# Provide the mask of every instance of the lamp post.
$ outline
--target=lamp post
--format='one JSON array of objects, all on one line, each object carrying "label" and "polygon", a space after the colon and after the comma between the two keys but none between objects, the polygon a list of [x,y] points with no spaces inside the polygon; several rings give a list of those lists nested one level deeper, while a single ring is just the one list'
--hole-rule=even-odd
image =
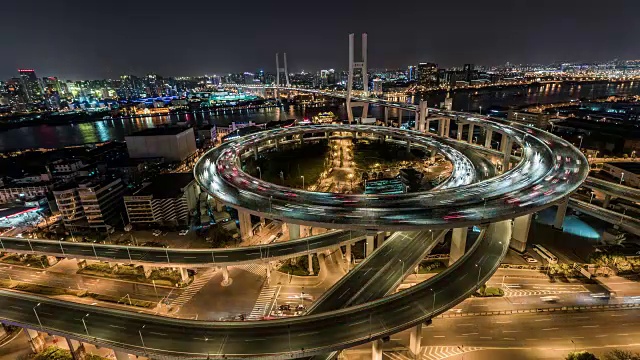
[{"label": "lamp post", "polygon": [[584,136],[580,135],[578,137],[580,140],[578,148],[580,151],[582,143],[583,139],[583,137]]},{"label": "lamp post", "polygon": [[404,276],[404,261],[401,259],[399,259],[399,262],[401,262],[401,267],[402,273],[401,271],[401,276]]},{"label": "lamp post", "polygon": [[624,172],[622,172],[621,175],[620,180],[620,184],[619,182],[620,186],[624,180]]},{"label": "lamp post", "polygon": [[262,180],[262,178],[261,169],[259,165],[258,167],[256,167],[259,173],[259,179]]},{"label": "lamp post", "polygon": [[88,330],[85,320],[85,318],[89,316],[90,314],[88,313],[84,316],[83,316],[81,320],[83,324],[85,331],[88,337],[89,335],[90,337]]},{"label": "lamp post", "polygon": [[480,266],[477,264],[474,266],[478,267],[478,272],[477,285],[479,289],[479,285],[481,270],[481,266]]},{"label": "lamp post", "polygon": [[589,203],[591,204],[595,194],[594,192],[591,192],[591,195]]},{"label": "lamp post", "polygon": [[145,352],[146,355],[146,347],[144,343],[143,337],[141,331],[141,330],[145,328],[146,324],[142,326],[142,328],[138,330],[142,346]]},{"label": "lamp post", "polygon": [[42,330],[43,330],[43,326],[39,317],[37,313],[36,308],[40,306],[42,304],[40,303],[39,303],[33,307],[33,310],[39,325],[41,329]]},{"label": "lamp post", "polygon": [[305,182],[305,180],[303,175],[299,176],[302,178],[302,187],[303,191],[305,188],[304,180]]},{"label": "lamp post", "polygon": [[482,115],[482,106],[479,106],[479,115]]}]

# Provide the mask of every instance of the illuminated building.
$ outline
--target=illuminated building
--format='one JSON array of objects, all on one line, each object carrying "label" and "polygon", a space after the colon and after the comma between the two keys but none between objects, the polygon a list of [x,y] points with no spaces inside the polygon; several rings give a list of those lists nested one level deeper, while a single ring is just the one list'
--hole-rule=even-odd
[{"label": "illuminated building", "polygon": [[433,87],[437,85],[438,64],[433,63],[419,63],[417,71],[417,78],[419,85],[429,88],[429,87]]},{"label": "illuminated building", "polygon": [[41,85],[33,69],[19,69],[18,71],[21,83],[23,87],[26,97],[26,101],[32,103],[37,102],[43,100],[43,93]]},{"label": "illuminated building", "polygon": [[408,66],[407,69],[407,74],[406,76],[408,81],[414,81],[417,79],[416,72],[416,66]]},{"label": "illuminated building", "polygon": [[125,137],[128,152],[130,157],[134,159],[145,158],[156,158],[161,157],[168,161],[182,161],[192,154],[196,151],[195,137],[193,128],[171,127],[144,129]]},{"label": "illuminated building", "polygon": [[377,79],[373,79],[372,84],[373,82],[372,92],[375,94],[382,94],[383,92],[383,83],[382,79],[376,78]]}]

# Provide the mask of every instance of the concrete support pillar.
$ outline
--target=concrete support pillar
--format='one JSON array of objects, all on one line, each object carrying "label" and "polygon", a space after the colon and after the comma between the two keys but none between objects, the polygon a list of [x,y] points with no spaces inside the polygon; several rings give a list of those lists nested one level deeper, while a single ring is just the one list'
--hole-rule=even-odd
[{"label": "concrete support pillar", "polygon": [[290,240],[300,239],[300,225],[298,224],[288,224],[289,232],[289,234]]},{"label": "concrete support pillar", "polygon": [[267,280],[269,280],[271,276],[271,269],[272,265],[271,262],[267,262],[266,265],[266,274]]},{"label": "concrete support pillar", "polygon": [[383,341],[379,339],[372,342],[372,360],[382,360],[383,356]]},{"label": "concrete support pillar", "polygon": [[450,135],[450,125],[451,119],[447,118],[445,120],[445,131],[444,135],[445,137],[449,137]]},{"label": "concrete support pillar", "polygon": [[406,148],[407,152],[410,152],[411,150],[411,141],[407,140],[406,143]]},{"label": "concrete support pillar", "polygon": [[474,124],[469,124],[469,126],[467,140],[469,144],[472,144],[473,140],[474,130]]},{"label": "concrete support pillar", "polygon": [[228,266],[222,266],[221,268],[223,277],[223,281],[221,283],[222,286],[228,286],[232,283],[232,279],[229,276]]},{"label": "concrete support pillar", "polygon": [[420,354],[421,350],[422,328],[422,322],[411,329],[410,332],[409,350],[412,356],[415,358]]},{"label": "concrete support pillar", "polygon": [[257,160],[258,160],[258,146],[256,146],[258,145],[254,146],[254,159]]},{"label": "concrete support pillar", "polygon": [[612,197],[610,194],[606,194],[605,197],[605,201],[604,199],[603,206],[604,208],[608,208],[610,204]]},{"label": "concrete support pillar", "polygon": [[44,334],[32,329],[27,329],[25,328],[28,339],[30,346],[31,349],[33,353],[38,353],[44,350],[45,345]]},{"label": "concrete support pillar", "polygon": [[462,228],[454,228],[452,232],[452,237],[450,250],[449,265],[453,264],[457,260],[464,255],[465,252],[468,229],[466,226]]},{"label": "concrete support pillar", "polygon": [[507,134],[503,133],[501,133],[500,148],[499,150],[504,153],[506,148],[507,143],[509,142],[509,138]]},{"label": "concrete support pillar", "polygon": [[444,136],[445,130],[445,120],[444,118],[440,118],[438,121],[438,135],[442,137]]},{"label": "concrete support pillar", "polygon": [[180,270],[179,271],[181,276],[181,280],[183,283],[187,283],[189,280],[188,270],[186,268],[182,267],[178,269]]},{"label": "concrete support pillar", "polygon": [[314,275],[313,262],[313,254],[309,253],[311,254],[306,255],[308,256],[308,271],[310,275]]},{"label": "concrete support pillar", "polygon": [[558,207],[553,227],[556,229],[560,230],[563,228],[563,224],[566,213],[566,212],[568,205],[569,197],[565,198],[562,202],[558,204]]},{"label": "concrete support pillar", "polygon": [[351,267],[352,257],[352,245],[351,243],[347,243],[346,246],[346,252],[345,259],[347,267],[347,272],[349,271]]},{"label": "concrete support pillar", "polygon": [[388,126],[389,116],[389,107],[384,107],[384,126]]},{"label": "concrete support pillar", "polygon": [[487,129],[486,131],[485,138],[485,145],[483,145],[487,148],[491,148],[491,142],[493,133],[491,129]]},{"label": "concrete support pillar", "polygon": [[367,118],[368,117],[369,103],[363,101],[362,106],[363,107],[361,119]]},{"label": "concrete support pillar", "polygon": [[218,212],[222,212],[223,210],[223,203],[220,201],[216,199],[215,201],[216,211]]},{"label": "concrete support pillar", "polygon": [[435,157],[437,153],[436,149],[433,148],[429,150],[430,156],[429,160],[431,163],[435,162]]},{"label": "concrete support pillar", "polygon": [[247,239],[251,237],[252,236],[252,232],[251,215],[247,212],[242,210],[238,210],[238,213],[240,229],[241,238],[243,239]]},{"label": "concrete support pillar", "polygon": [[459,122],[458,121],[457,128],[457,132],[456,137],[458,141],[461,141],[462,139],[462,133],[464,125],[463,123]]},{"label": "concrete support pillar", "polygon": [[526,245],[530,228],[532,216],[531,214],[527,214],[513,219],[513,223],[512,236],[510,243],[510,247],[516,251],[522,253],[526,251]]},{"label": "concrete support pillar", "polygon": [[130,360],[129,354],[128,354],[125,352],[116,350],[112,350],[114,351],[115,359],[118,360]]},{"label": "concrete support pillar", "polygon": [[146,278],[149,278],[151,274],[155,268],[155,267],[148,265],[143,265],[143,271]]},{"label": "concrete support pillar", "polygon": [[419,111],[417,111],[415,112],[414,123],[414,130],[416,131],[420,131],[420,122]]},{"label": "concrete support pillar", "polygon": [[403,110],[401,109],[397,109],[398,113],[398,126],[399,128],[402,124],[403,114]]},{"label": "concrete support pillar", "polygon": [[276,150],[279,149],[279,138],[276,138],[275,141],[275,148]]},{"label": "concrete support pillar", "polygon": [[66,338],[67,343],[69,347],[73,360],[84,360],[86,357],[86,352],[83,344],[80,342],[76,340],[68,338]]},{"label": "concrete support pillar", "polygon": [[417,119],[419,123],[419,130],[424,132],[428,130],[425,126],[425,122],[428,115],[427,101],[420,101],[419,106],[419,110],[417,115]]},{"label": "concrete support pillar", "polygon": [[513,140],[509,139],[508,139],[505,144],[503,152],[503,160],[502,164],[503,168],[503,172],[509,171],[510,167],[511,153],[513,145]]},{"label": "concrete support pillar", "polygon": [[365,257],[367,257],[371,255],[375,249],[375,234],[367,234],[366,236],[365,253]]},{"label": "concrete support pillar", "polygon": [[376,248],[378,248],[382,246],[384,242],[385,238],[385,232],[378,232],[376,236]]},{"label": "concrete support pillar", "polygon": [[430,133],[430,120],[427,118],[425,121],[425,132]]}]

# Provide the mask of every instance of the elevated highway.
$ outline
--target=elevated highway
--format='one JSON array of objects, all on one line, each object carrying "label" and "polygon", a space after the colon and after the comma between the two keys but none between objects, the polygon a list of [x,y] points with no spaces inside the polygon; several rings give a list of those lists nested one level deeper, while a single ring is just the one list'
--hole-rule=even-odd
[{"label": "elevated highway", "polygon": [[111,245],[95,243],[80,243],[49,240],[8,237],[0,237],[0,241],[3,251],[19,253],[48,255],[62,257],[129,263],[133,264],[178,267],[199,267],[233,265],[290,258],[296,256],[332,248],[344,243],[350,243],[365,238],[365,231],[346,230],[344,231],[331,231],[323,234],[282,242],[261,245],[223,249],[188,249]]}]

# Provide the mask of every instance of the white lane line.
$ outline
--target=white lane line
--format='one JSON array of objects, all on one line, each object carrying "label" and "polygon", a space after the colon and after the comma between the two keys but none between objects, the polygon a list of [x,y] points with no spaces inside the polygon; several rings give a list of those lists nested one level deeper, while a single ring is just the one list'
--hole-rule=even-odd
[{"label": "white lane line", "polygon": [[17,306],[8,306],[11,308],[19,310],[21,310],[23,309]]},{"label": "white lane line", "polygon": [[363,323],[368,322],[368,320],[364,320],[362,321],[350,324],[349,326],[355,326]]},{"label": "white lane line", "polygon": [[607,334],[601,334],[599,335],[594,336],[597,338],[603,337],[607,337],[609,335]]},{"label": "white lane line", "polygon": [[540,329],[543,331],[546,331],[557,330],[560,328],[548,328],[544,329]]},{"label": "white lane line", "polygon": [[581,327],[585,328],[596,328],[600,326],[598,325],[585,325]]},{"label": "white lane line", "polygon": [[503,333],[516,333],[520,331],[517,330],[503,330]]},{"label": "white lane line", "polygon": [[480,339],[487,339],[491,340],[493,338],[491,337],[480,337]]},{"label": "white lane line", "polygon": [[246,339],[243,341],[247,342],[258,341],[262,341],[267,340],[263,338],[259,338],[257,339]]},{"label": "white lane line", "polygon": [[432,337],[436,338],[445,338],[445,336],[443,335],[437,335]]},{"label": "white lane line", "polygon": [[503,324],[510,323],[513,321],[496,321],[497,324]]},{"label": "white lane line", "polygon": [[167,334],[160,333],[154,332],[148,332],[151,334],[162,336],[167,336]]},{"label": "white lane line", "polygon": [[469,333],[461,334],[465,336],[472,335],[476,335],[479,333],[475,332],[473,333]]},{"label": "white lane line", "polygon": [[115,328],[126,329],[125,327],[114,325],[108,325],[111,327]]},{"label": "white lane line", "polygon": [[296,336],[304,336],[317,334],[320,332],[315,331],[317,332],[311,332],[301,333]]},{"label": "white lane line", "polygon": [[515,340],[515,338],[503,338],[503,340]]}]

